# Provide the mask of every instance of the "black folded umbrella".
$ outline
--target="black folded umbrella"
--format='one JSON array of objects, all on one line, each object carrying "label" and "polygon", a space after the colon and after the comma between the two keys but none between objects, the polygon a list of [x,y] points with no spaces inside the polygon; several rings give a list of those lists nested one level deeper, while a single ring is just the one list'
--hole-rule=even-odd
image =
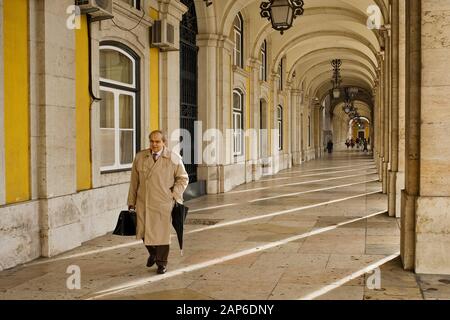
[{"label": "black folded umbrella", "polygon": [[119,216],[117,224],[115,229],[113,232],[114,235],[125,236],[131,236],[136,235],[136,212],[134,211],[122,211]]},{"label": "black folded umbrella", "polygon": [[177,236],[181,252],[181,255],[183,255],[183,236],[184,224],[189,208],[177,202],[176,202],[172,210],[172,224],[177,234]]}]

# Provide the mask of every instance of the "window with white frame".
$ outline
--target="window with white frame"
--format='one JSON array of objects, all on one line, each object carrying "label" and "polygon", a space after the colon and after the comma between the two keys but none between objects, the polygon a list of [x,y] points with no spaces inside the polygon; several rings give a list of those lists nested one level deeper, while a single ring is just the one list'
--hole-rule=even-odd
[{"label": "window with white frame", "polygon": [[140,8],[141,4],[141,0],[120,0],[120,1],[125,3],[131,6],[132,7],[136,8],[138,10],[142,9]]},{"label": "window with white frame", "polygon": [[282,58],[278,66],[278,70],[279,80],[278,87],[279,91],[282,91],[283,89],[283,60]]},{"label": "window with white frame", "polygon": [[130,169],[135,155],[139,147],[139,128],[137,119],[139,119],[139,58],[131,49],[119,43],[111,42],[102,42],[100,49],[100,153],[100,167],[102,172]]},{"label": "window with white frame", "polygon": [[239,12],[238,15],[235,17],[234,24],[234,65],[243,68],[243,21],[242,16]]},{"label": "window with white frame", "polygon": [[264,40],[261,46],[261,65],[260,80],[263,81],[267,81],[267,44],[266,40]]},{"label": "window with white frame", "polygon": [[244,109],[244,96],[240,90],[234,90],[233,93],[233,155],[238,156],[243,155],[244,151],[244,129],[243,125],[244,123],[243,119]]},{"label": "window with white frame", "polygon": [[312,117],[308,116],[308,146],[311,147],[311,118]]},{"label": "window with white frame", "polygon": [[283,110],[282,106],[278,106],[277,109],[277,118],[278,136],[278,149],[279,151],[283,150]]}]

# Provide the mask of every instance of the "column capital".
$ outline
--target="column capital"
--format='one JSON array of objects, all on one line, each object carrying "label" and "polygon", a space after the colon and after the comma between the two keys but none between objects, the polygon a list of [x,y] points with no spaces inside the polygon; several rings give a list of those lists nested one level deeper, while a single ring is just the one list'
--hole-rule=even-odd
[{"label": "column capital", "polygon": [[183,14],[187,12],[189,10],[188,9],[185,5],[178,1],[172,0],[158,0],[160,13],[160,17],[163,18],[168,18],[168,16],[170,16],[180,22],[182,19]]},{"label": "column capital", "polygon": [[382,26],[381,25],[380,32],[384,38],[387,38],[391,36],[392,27],[391,24],[387,24]]},{"label": "column capital", "polygon": [[199,47],[218,47],[218,43],[220,39],[220,36],[216,34],[198,34],[196,38],[198,48]]},{"label": "column capital", "polygon": [[262,63],[259,59],[255,58],[250,58],[249,61],[249,66],[252,68],[257,69],[261,67],[262,65]]},{"label": "column capital", "polygon": [[270,77],[274,80],[280,79],[281,78],[279,74],[274,72],[273,71],[270,75]]}]

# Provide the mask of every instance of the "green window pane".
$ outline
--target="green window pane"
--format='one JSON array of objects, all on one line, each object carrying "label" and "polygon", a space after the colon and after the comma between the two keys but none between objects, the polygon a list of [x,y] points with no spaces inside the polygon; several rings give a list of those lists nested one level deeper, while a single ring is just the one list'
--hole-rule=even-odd
[{"label": "green window pane", "polygon": [[101,159],[101,165],[102,167],[113,166],[115,163],[115,135],[114,130],[106,129],[101,129],[100,132],[100,137]]},{"label": "green window pane", "polygon": [[100,49],[100,76],[105,79],[111,80],[127,84],[133,84],[133,64],[131,60],[126,56],[120,52],[110,49]]},{"label": "green window pane", "polygon": [[134,142],[133,135],[133,131],[125,131],[121,130],[120,133],[120,161],[121,165],[130,164],[133,162],[133,149]]},{"label": "green window pane", "polygon": [[119,118],[120,128],[123,129],[133,129],[134,127],[134,110],[133,106],[134,104],[133,97],[128,95],[120,95],[119,98]]},{"label": "green window pane", "polygon": [[110,92],[102,91],[101,90],[100,112],[100,128],[114,128],[114,94]]}]

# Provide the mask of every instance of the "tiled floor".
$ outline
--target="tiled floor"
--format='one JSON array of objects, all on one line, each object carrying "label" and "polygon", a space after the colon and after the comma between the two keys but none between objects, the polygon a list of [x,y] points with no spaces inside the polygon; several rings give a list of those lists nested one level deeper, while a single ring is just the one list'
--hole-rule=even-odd
[{"label": "tiled floor", "polygon": [[[366,154],[345,151],[264,178],[260,181],[241,186],[226,194],[205,196],[188,202],[191,211],[186,229],[184,253],[182,257],[174,237],[169,260],[169,271],[164,276],[156,275],[156,267],[146,269],[147,252],[143,245],[131,237],[120,237],[109,235],[93,240],[72,251],[51,259],[41,259],[13,269],[0,272],[0,299],[233,299],[350,299],[354,300],[395,299],[450,299],[450,276],[418,275],[402,270],[399,255],[400,234],[397,220],[386,215],[387,200],[378,181],[374,163]],[[68,275],[67,268],[72,265],[79,266],[81,273],[81,288],[73,290],[67,288]]]}]

